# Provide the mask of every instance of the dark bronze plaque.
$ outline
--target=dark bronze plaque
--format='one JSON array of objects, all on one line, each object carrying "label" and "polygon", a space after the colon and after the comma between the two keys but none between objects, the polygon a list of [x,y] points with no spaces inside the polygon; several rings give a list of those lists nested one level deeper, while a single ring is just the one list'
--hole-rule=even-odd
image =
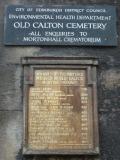
[{"label": "dark bronze plaque", "polygon": [[28,124],[29,122],[28,129],[28,142],[29,148],[38,150],[41,149],[87,149],[93,148],[93,144],[92,117],[90,116],[92,112],[91,107],[91,103],[88,96],[88,89],[86,85],[86,74],[85,70],[35,70],[35,86],[30,88],[29,95],[29,105]]},{"label": "dark bronze plaque", "polygon": [[97,154],[99,150],[98,149],[98,134],[97,119],[96,96],[96,61],[86,60],[60,60],[48,60],[31,59],[30,61],[28,60],[22,62],[28,65],[24,65],[24,104],[25,110],[24,114],[25,122],[24,147],[24,153],[31,154],[81,154],[85,154],[92,153]]}]

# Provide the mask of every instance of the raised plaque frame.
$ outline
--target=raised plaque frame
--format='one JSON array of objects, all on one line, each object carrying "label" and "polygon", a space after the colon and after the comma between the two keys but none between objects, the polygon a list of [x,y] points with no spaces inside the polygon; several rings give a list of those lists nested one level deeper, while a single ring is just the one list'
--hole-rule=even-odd
[{"label": "raised plaque frame", "polygon": [[[98,124],[98,120],[97,101],[97,84],[96,67],[98,66],[98,62],[96,58],[92,57],[23,57],[21,60],[23,68],[23,98],[24,118],[24,125],[23,144],[23,154],[26,155],[95,155],[99,155],[99,139]],[[28,126],[28,90],[30,86],[34,85],[34,70],[37,69],[85,69],[87,72],[87,82],[88,86],[92,87],[92,102],[93,108],[92,112],[93,124],[93,142],[94,146],[93,149],[87,149],[83,150],[77,149],[71,150],[73,149],[57,149],[51,150],[47,149],[43,150],[35,150],[29,149],[27,144]]]}]

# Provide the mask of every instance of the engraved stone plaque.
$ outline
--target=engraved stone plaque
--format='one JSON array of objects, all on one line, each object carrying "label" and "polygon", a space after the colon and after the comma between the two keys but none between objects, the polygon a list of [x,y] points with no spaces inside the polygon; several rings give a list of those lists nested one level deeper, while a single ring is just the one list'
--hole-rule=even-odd
[{"label": "engraved stone plaque", "polygon": [[86,74],[84,70],[35,70],[35,86],[30,88],[29,95],[29,105],[28,124],[29,122],[28,129],[28,144],[30,148],[35,149],[75,149],[81,149],[92,148],[93,146],[92,141],[93,143],[92,136],[92,126],[91,128],[92,123],[91,118],[88,116],[91,115],[91,106],[88,95],[88,89],[86,85],[86,78],[85,74]]},{"label": "engraved stone plaque", "polygon": [[32,151],[47,151],[49,152],[54,151],[60,151],[59,153],[66,151],[72,151],[76,153],[80,151],[80,153],[84,152],[93,151],[96,149],[95,139],[97,131],[95,123],[96,121],[94,116],[95,110],[94,111],[95,104],[93,101],[93,88],[91,84],[92,80],[91,73],[91,67],[86,66],[82,67],[78,67],[74,66],[70,68],[68,67],[56,66],[44,67],[42,64],[40,67],[32,66],[32,72],[30,71],[28,75],[29,83],[27,86],[27,101],[25,104],[27,105],[25,117],[26,124],[25,133],[25,142],[26,148]]}]

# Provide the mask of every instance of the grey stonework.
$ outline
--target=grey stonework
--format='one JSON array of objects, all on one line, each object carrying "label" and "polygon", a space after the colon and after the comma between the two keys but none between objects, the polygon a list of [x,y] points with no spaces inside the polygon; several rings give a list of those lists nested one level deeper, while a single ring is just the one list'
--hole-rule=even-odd
[{"label": "grey stonework", "polygon": [[[28,46],[24,47],[20,46],[4,46],[3,41],[3,31],[4,9],[5,5],[12,4],[68,4],[109,4],[117,6],[117,29],[119,35],[120,27],[120,0],[0,0],[0,160],[22,160],[22,138],[23,120],[22,91],[22,67],[20,63],[20,58],[24,56],[73,56],[93,56],[97,57],[99,61],[98,76],[98,106],[99,110],[100,140],[101,160],[120,160],[120,37],[118,37],[118,47],[66,47],[53,46],[34,47]],[[58,158],[52,157],[31,157],[26,159],[33,160],[54,160],[54,159],[58,160]],[[66,158],[60,157],[59,160],[66,159],[77,160],[81,159],[78,157],[72,157]]]}]

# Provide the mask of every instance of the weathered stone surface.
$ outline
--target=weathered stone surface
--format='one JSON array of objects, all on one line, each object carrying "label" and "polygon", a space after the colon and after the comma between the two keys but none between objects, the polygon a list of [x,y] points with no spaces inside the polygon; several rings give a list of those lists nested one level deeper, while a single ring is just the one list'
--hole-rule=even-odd
[{"label": "weathered stone surface", "polygon": [[16,157],[20,157],[21,148],[22,142],[22,112],[20,111],[0,111],[0,160],[18,160],[20,159]]},{"label": "weathered stone surface", "polygon": [[21,95],[22,97],[21,92],[21,69],[20,67],[15,65],[8,64],[6,65],[0,65],[0,110],[22,110],[21,101]]},{"label": "weathered stone surface", "polygon": [[120,109],[119,112],[115,112],[111,111],[112,112],[105,112],[107,113],[103,112],[100,116],[100,131],[101,143],[102,141],[101,145],[101,149],[102,159],[105,160],[119,160],[120,158],[119,152],[120,148],[119,149],[120,138],[119,133],[120,135],[120,128],[116,126],[120,126],[120,119],[119,121],[120,113]]}]

